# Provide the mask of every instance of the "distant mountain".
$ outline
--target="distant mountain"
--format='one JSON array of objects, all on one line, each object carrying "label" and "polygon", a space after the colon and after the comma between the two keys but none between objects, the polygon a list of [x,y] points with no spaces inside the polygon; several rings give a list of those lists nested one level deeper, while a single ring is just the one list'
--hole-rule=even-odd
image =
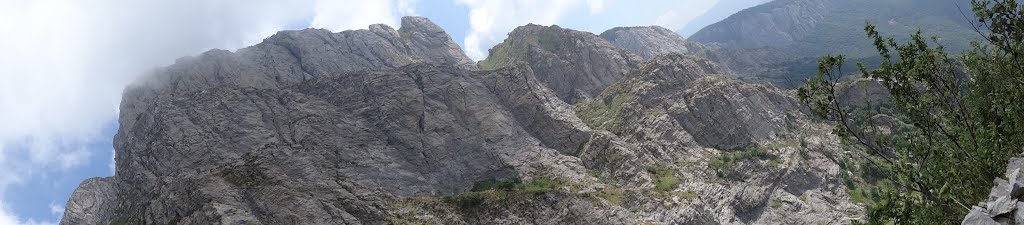
[{"label": "distant mountain", "polygon": [[881,33],[904,38],[919,29],[927,36],[938,36],[948,49],[956,51],[968,48],[970,41],[976,36],[958,6],[964,9],[966,14],[970,14],[970,0],[778,0],[741,11],[719,22],[702,29],[690,37],[691,40],[711,46],[731,48],[750,48],[769,47],[784,48],[808,56],[842,53],[855,57],[867,57],[875,55],[874,48],[862,29],[866,23],[876,24]]},{"label": "distant mountain", "polygon": [[683,28],[678,31],[678,33],[685,37],[693,34],[697,32],[701,29],[716,22],[720,21],[739,11],[771,1],[772,0],[723,0],[718,2],[707,11],[689,22]]}]

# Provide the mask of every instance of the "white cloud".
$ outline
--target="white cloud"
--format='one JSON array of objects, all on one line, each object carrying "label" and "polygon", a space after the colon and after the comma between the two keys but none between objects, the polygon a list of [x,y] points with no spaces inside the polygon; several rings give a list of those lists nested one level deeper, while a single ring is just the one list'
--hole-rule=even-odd
[{"label": "white cloud", "polygon": [[[465,5],[470,8],[469,16],[470,30],[464,41],[465,50],[468,56],[477,60],[483,59],[486,55],[486,49],[503,40],[508,32],[518,26],[530,23],[549,25],[557,22],[572,9],[581,5],[584,1],[576,0],[525,0],[503,1],[475,0],[456,0],[457,4]],[[603,4],[603,0],[586,1],[592,5]],[[604,6],[597,6],[598,10]]]},{"label": "white cloud", "polygon": [[347,0],[340,1],[334,0],[317,0],[315,4],[315,11],[316,15],[313,19],[311,27],[323,28],[335,31],[366,28],[369,24],[383,23],[393,27],[397,27],[399,19],[402,15],[415,15],[415,8],[416,0],[378,1],[369,1]]},{"label": "white cloud", "polygon": [[682,28],[699,16],[704,13],[719,1],[686,1],[675,4],[657,18],[654,24],[660,26],[674,30]]},{"label": "white cloud", "polygon": [[63,215],[64,211],[64,206],[55,202],[51,202],[49,205],[50,211],[50,213],[59,218]]},{"label": "white cloud", "polygon": [[171,63],[175,58],[199,53],[211,48],[234,49],[253,44],[286,27],[312,22],[310,26],[339,31],[344,29],[363,28],[374,23],[396,24],[400,15],[415,14],[416,0],[368,1],[346,0],[298,0],[294,1],[242,0],[119,1],[114,0],[79,1],[75,0],[0,0],[0,51],[0,115],[0,225],[36,223],[13,215],[2,199],[9,187],[49,173],[59,173],[85,164],[92,154],[110,149],[90,149],[82,146],[99,138],[104,127],[115,120],[121,89],[148,68]]},{"label": "white cloud", "polygon": [[591,14],[599,14],[604,11],[604,0],[586,0],[587,4],[589,5]]}]

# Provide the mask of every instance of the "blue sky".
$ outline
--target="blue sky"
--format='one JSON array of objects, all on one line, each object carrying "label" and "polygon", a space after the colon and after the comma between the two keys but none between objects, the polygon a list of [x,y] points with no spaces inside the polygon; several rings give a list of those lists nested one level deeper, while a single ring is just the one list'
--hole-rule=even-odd
[{"label": "blue sky", "polygon": [[[253,44],[281,29],[323,28],[335,31],[364,28],[370,24],[383,23],[397,28],[400,17],[404,15],[425,16],[447,30],[473,59],[482,59],[488,48],[501,41],[514,27],[528,23],[557,24],[564,27],[598,33],[613,27],[659,25],[676,31],[720,1],[718,0],[658,0],[637,2],[632,0],[391,0],[385,1],[317,0],[276,1],[270,0],[220,0],[133,1],[105,0],[86,1],[70,0],[0,0],[0,28],[5,34],[0,39],[0,87],[0,225],[21,224],[53,224],[59,221],[63,206],[74,189],[83,179],[112,175],[112,137],[117,131],[117,109],[122,88],[150,68],[166,65],[176,58],[215,48],[233,50]],[[720,0],[735,4],[754,4],[747,0]]]}]

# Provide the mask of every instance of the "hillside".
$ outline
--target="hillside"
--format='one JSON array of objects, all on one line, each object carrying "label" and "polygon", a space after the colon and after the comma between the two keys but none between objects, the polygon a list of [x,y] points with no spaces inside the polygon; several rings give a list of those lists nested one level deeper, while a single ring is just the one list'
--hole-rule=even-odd
[{"label": "hillside", "polygon": [[907,34],[915,32],[920,29],[926,36],[937,36],[942,38],[940,42],[953,51],[967,50],[971,39],[977,36],[957,6],[962,7],[965,14],[971,15],[969,0],[807,0],[778,0],[741,11],[719,22],[706,27],[691,36],[690,40],[712,46],[730,48],[751,48],[770,47],[787,49],[802,55],[846,54],[855,58],[871,57],[875,55],[874,48],[862,29],[866,23],[876,24],[879,32],[905,38]]}]

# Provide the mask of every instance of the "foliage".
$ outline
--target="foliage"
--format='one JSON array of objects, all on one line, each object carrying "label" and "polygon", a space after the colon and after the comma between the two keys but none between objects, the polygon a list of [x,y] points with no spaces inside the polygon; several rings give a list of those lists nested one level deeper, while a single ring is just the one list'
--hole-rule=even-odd
[{"label": "foliage", "polygon": [[109,221],[108,225],[125,225],[129,224],[129,221],[125,219],[116,218]]},{"label": "foliage", "polygon": [[674,190],[679,183],[681,182],[676,171],[673,169],[663,165],[658,164],[650,167],[647,170],[648,174],[649,172],[655,180],[655,190],[663,192],[668,192]]},{"label": "foliage", "polygon": [[614,204],[618,205],[622,204],[627,192],[620,188],[606,188],[596,192],[596,196],[606,200]]},{"label": "foliage", "polygon": [[526,58],[528,54],[534,46],[544,51],[551,52],[556,52],[561,50],[562,42],[562,34],[558,33],[561,28],[554,26],[549,28],[545,28],[529,35],[522,39],[515,39],[511,38],[497,45],[490,50],[487,58],[479,62],[479,67],[484,70],[494,70],[510,66],[518,60],[522,60]]},{"label": "foliage", "polygon": [[878,68],[869,70],[858,64],[861,77],[878,80],[891,95],[893,111],[908,124],[894,132],[879,132],[879,128],[870,122],[871,114],[857,113],[839,103],[836,96],[843,73],[844,56],[826,56],[819,61],[818,74],[799,89],[798,96],[820,117],[837,123],[836,133],[859,144],[854,151],[874,175],[880,175],[887,185],[876,186],[878,199],[869,207],[869,224],[956,224],[974,203],[985,200],[993,179],[1002,175],[1006,160],[1019,152],[1024,140],[1024,107],[1019,101],[1024,98],[1024,70],[1019,58],[1024,51],[1024,20],[1021,13],[1021,5],[1014,0],[973,0],[972,4],[977,20],[973,24],[987,43],[972,43],[974,49],[958,57],[948,54],[938,38],[923,38],[920,31],[910,36],[907,42],[901,43],[892,37],[883,37],[874,25],[866,25],[865,30],[882,59]]},{"label": "foliage", "polygon": [[474,183],[474,184],[471,190],[473,192],[477,192],[489,190],[498,190],[507,191],[514,190],[522,182],[517,179],[490,179]]},{"label": "foliage", "polygon": [[495,202],[505,201],[508,197],[527,195],[541,194],[555,191],[563,185],[562,181],[548,178],[538,177],[523,184],[519,179],[490,179],[481,181],[474,183],[473,188],[468,192],[445,197],[443,201],[464,210],[474,209],[490,201]]},{"label": "foliage", "polygon": [[781,164],[781,160],[777,156],[766,151],[755,144],[751,144],[746,146],[736,149],[722,151],[718,157],[709,161],[709,166],[714,169],[717,175],[722,178],[735,179],[740,179],[740,174],[737,173],[736,168],[741,162],[752,160],[765,160],[774,165]]}]

